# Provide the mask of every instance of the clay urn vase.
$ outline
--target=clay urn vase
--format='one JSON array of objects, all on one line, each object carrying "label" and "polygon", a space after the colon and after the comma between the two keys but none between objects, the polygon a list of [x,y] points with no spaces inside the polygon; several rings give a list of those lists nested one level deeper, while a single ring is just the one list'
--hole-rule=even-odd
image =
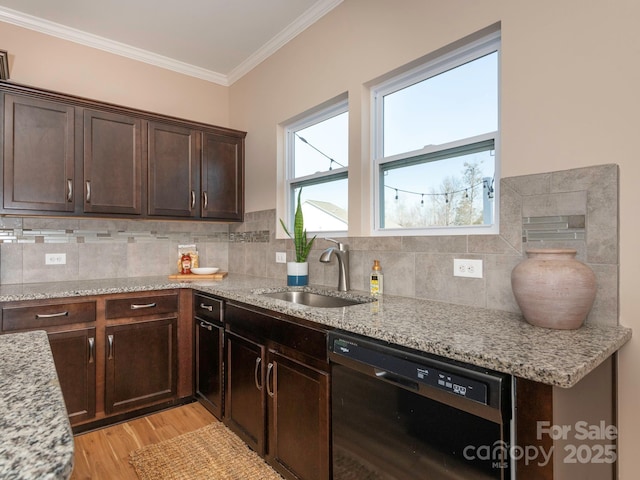
[{"label": "clay urn vase", "polygon": [[512,270],[511,279],[513,293],[525,319],[532,325],[549,328],[570,330],[581,327],[593,304],[596,292],[596,280],[593,271],[586,265],[575,258],[576,249],[533,249],[526,252],[528,257]]}]

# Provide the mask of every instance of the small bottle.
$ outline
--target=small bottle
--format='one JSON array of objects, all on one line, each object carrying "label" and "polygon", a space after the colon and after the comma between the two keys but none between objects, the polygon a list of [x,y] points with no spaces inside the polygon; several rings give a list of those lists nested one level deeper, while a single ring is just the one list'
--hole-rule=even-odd
[{"label": "small bottle", "polygon": [[383,275],[379,261],[380,260],[374,260],[374,262],[370,276],[370,293],[374,296],[378,296],[383,294]]}]

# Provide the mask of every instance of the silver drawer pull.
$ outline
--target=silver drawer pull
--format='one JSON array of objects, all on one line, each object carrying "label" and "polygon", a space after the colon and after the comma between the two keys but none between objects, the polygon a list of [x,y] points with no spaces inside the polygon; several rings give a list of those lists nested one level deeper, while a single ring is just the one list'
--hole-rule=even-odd
[{"label": "silver drawer pull", "polygon": [[109,360],[113,359],[114,338],[114,337],[111,333],[110,335],[107,336],[108,348],[108,352],[107,357]]},{"label": "silver drawer pull", "polygon": [[67,202],[72,202],[73,198],[73,183],[71,179],[68,179],[67,182]]},{"label": "silver drawer pull", "polygon": [[196,199],[196,195],[194,190],[192,190],[190,194],[191,196],[190,206],[190,210],[193,210],[195,206]]},{"label": "silver drawer pull", "polygon": [[212,312],[213,308],[213,306],[209,305],[204,305],[206,304],[202,303],[200,304],[200,308],[208,310],[210,312]]},{"label": "silver drawer pull", "polygon": [[157,304],[155,303],[151,303],[147,304],[131,304],[131,307],[129,307],[133,310],[140,309],[151,308],[156,307]]},{"label": "silver drawer pull", "polygon": [[88,338],[89,352],[89,358],[88,363],[94,363],[95,353],[95,339],[94,337],[90,337]]},{"label": "silver drawer pull", "polygon": [[91,203],[91,184],[89,180],[87,180],[86,183],[86,203]]},{"label": "silver drawer pull", "polygon": [[64,312],[55,313],[51,314],[36,314],[35,317],[37,319],[51,318],[58,317],[68,316],[69,312],[68,311],[64,311]]},{"label": "silver drawer pull", "polygon": [[200,322],[200,327],[204,328],[210,331],[212,331],[212,325],[207,324],[204,322]]},{"label": "silver drawer pull", "polygon": [[274,363],[269,362],[267,369],[266,380],[266,386],[269,397],[273,398],[274,396],[274,390],[269,388],[269,380],[271,376],[272,378],[272,374],[274,367]]},{"label": "silver drawer pull", "polygon": [[260,366],[262,361],[261,357],[257,357],[256,360],[255,364],[254,377],[256,388],[260,391],[262,390],[262,386],[260,383],[259,375],[260,371]]}]

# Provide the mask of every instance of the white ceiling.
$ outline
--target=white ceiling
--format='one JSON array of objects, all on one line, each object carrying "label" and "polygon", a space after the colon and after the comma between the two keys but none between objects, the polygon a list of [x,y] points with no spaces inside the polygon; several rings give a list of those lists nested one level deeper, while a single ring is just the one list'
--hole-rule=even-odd
[{"label": "white ceiling", "polygon": [[10,23],[73,41],[224,85],[231,84],[343,1],[338,0],[16,0],[0,0],[0,21]]}]

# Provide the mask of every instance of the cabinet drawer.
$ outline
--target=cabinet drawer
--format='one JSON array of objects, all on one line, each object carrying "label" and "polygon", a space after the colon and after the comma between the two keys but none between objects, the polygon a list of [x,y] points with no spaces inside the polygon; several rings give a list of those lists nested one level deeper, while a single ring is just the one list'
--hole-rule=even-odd
[{"label": "cabinet drawer", "polygon": [[93,300],[89,302],[47,304],[35,306],[4,306],[2,309],[2,331],[11,331],[36,328],[41,329],[46,329],[46,327],[69,324],[95,322],[96,318],[96,304]]},{"label": "cabinet drawer", "polygon": [[177,312],[178,308],[178,294],[170,294],[168,295],[131,297],[119,299],[111,299],[106,301],[105,312],[106,319],[126,318],[149,315]]},{"label": "cabinet drawer", "polygon": [[262,341],[266,339],[271,344],[276,344],[293,350],[301,354],[309,356],[326,362],[327,354],[327,347],[326,332],[311,328],[285,320],[272,317],[257,311],[227,303],[225,313],[225,323],[227,331],[237,333],[251,339]]},{"label": "cabinet drawer", "polygon": [[222,316],[223,302],[212,297],[200,294],[194,294],[194,308],[195,316],[199,318],[217,323],[222,323]]}]

